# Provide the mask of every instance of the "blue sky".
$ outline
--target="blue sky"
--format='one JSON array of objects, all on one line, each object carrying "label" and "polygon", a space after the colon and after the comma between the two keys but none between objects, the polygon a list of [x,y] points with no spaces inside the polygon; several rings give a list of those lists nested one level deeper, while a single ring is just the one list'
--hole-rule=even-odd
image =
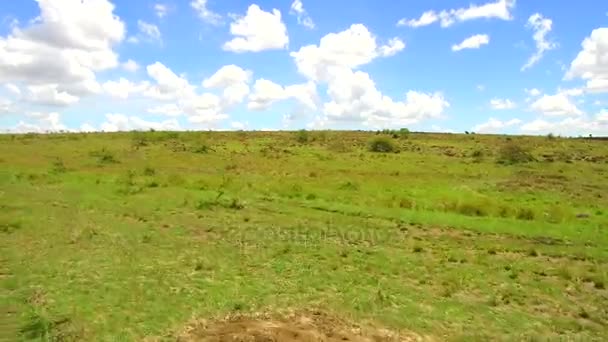
[{"label": "blue sky", "polygon": [[353,0],[240,1],[200,0],[125,1],[113,0],[27,0],[0,2],[0,131],[176,129],[371,129],[408,127],[414,130],[527,134],[608,135],[608,4],[602,1],[444,0],[425,1]]}]

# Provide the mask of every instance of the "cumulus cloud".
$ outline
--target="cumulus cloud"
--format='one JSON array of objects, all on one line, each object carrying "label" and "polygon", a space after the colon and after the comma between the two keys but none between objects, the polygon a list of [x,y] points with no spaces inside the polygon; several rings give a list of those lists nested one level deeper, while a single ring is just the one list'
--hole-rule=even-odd
[{"label": "cumulus cloud", "polygon": [[503,110],[512,109],[516,107],[515,103],[509,99],[503,99],[495,98],[490,101],[490,103],[491,107],[496,110]]},{"label": "cumulus cloud", "polygon": [[293,14],[297,16],[297,23],[309,29],[314,29],[315,25],[311,17],[310,17],[305,9],[301,0],[294,0],[291,5],[290,14]]},{"label": "cumulus cloud", "polygon": [[528,133],[541,134],[553,133],[567,136],[569,135],[608,134],[608,119],[606,116],[606,112],[601,112],[593,117],[582,116],[565,118],[558,121],[549,121],[545,119],[537,119],[524,124],[520,127],[521,131]]},{"label": "cumulus cloud", "polygon": [[292,85],[285,87],[265,79],[257,79],[254,85],[254,91],[249,97],[247,108],[251,110],[266,110],[275,102],[288,99],[294,99],[307,108],[313,110],[317,108],[317,94],[315,82],[309,82],[301,84]]},{"label": "cumulus cloud", "polygon": [[117,81],[109,81],[105,82],[102,86],[105,92],[109,95],[116,98],[123,99],[127,99],[130,95],[135,94],[142,94],[150,87],[150,83],[146,81],[138,83],[132,82],[122,77]]},{"label": "cumulus cloud", "polygon": [[154,10],[157,17],[161,19],[165,17],[168,13],[169,12],[169,8],[168,5],[161,3],[157,3],[155,4],[154,5]]},{"label": "cumulus cloud", "polygon": [[538,99],[530,105],[530,109],[544,115],[549,116],[575,116],[583,114],[571,100],[569,96],[563,92],[552,95],[544,95]]},{"label": "cumulus cloud", "polygon": [[190,4],[197,14],[200,19],[204,22],[213,25],[218,25],[222,24],[222,16],[218,14],[207,8],[207,0],[193,0]]},{"label": "cumulus cloud", "polygon": [[26,101],[36,104],[42,105],[55,106],[66,106],[78,102],[79,98],[68,93],[69,92],[62,91],[58,89],[58,85],[54,84],[48,84],[44,85],[32,85],[27,87]]},{"label": "cumulus cloud", "polygon": [[389,40],[387,45],[380,46],[379,49],[379,54],[383,57],[389,57],[394,55],[401,51],[405,48],[405,43],[399,38],[396,37]]},{"label": "cumulus cloud", "polygon": [[[355,24],[346,30],[336,33],[331,33],[321,38],[319,45],[304,46],[297,51],[291,53],[299,72],[312,82],[326,84],[329,101],[323,104],[323,115],[316,118],[311,125],[319,127],[335,122],[356,122],[371,126],[403,125],[417,122],[427,118],[439,117],[449,105],[441,93],[424,93],[413,91],[406,92],[404,100],[396,101],[380,92],[368,73],[354,69],[369,63],[376,58],[389,56],[404,48],[396,38],[383,46],[378,46],[375,38],[363,24]],[[255,99],[253,107],[259,106],[280,97],[281,89],[268,83],[265,93],[274,95]]]},{"label": "cumulus cloud", "polygon": [[233,64],[222,67],[213,75],[203,81],[203,86],[206,88],[223,88],[223,100],[229,105],[241,103],[249,93],[250,91],[248,83],[250,82],[253,73],[249,70],[245,70]]},{"label": "cumulus cloud", "polygon": [[158,27],[158,26],[146,22],[141,20],[138,20],[138,28],[141,34],[143,35],[150,40],[160,42],[162,41],[161,37],[161,33]]},{"label": "cumulus cloud", "polygon": [[404,18],[398,21],[397,26],[420,27],[430,25],[436,22],[440,22],[441,27],[448,27],[458,22],[480,19],[487,19],[494,18],[504,20],[513,20],[511,12],[514,9],[516,0],[497,0],[497,1],[479,5],[472,4],[467,8],[452,9],[439,12],[432,10],[426,11],[417,19],[408,19]]},{"label": "cumulus cloud", "polygon": [[68,128],[61,122],[59,113],[55,112],[46,113],[40,112],[27,113],[26,117],[30,120],[26,121],[21,120],[15,127],[9,129],[8,132],[21,133],[44,133],[51,132],[68,131]]},{"label": "cumulus cloud", "polygon": [[519,119],[515,118],[507,121],[503,121],[495,118],[491,118],[486,122],[475,126],[471,129],[475,132],[484,133],[496,133],[500,132],[506,128],[518,125],[523,122]]},{"label": "cumulus cloud", "polygon": [[484,45],[489,44],[490,40],[489,36],[486,34],[477,34],[463,40],[461,43],[452,46],[452,51],[459,51],[465,49],[477,49]]},{"label": "cumulus cloud", "polygon": [[21,90],[16,84],[10,83],[6,83],[4,86],[6,90],[10,93],[15,96],[17,96],[21,95]]},{"label": "cumulus cloud", "polygon": [[535,97],[541,95],[542,93],[539,89],[535,88],[529,89],[525,88],[524,91],[530,96]]},{"label": "cumulus cloud", "polygon": [[138,71],[140,67],[138,63],[131,59],[130,59],[123,63],[122,64],[122,68],[126,71],[130,72],[134,72]]},{"label": "cumulus cloud", "polygon": [[309,45],[301,47],[298,51],[289,53],[294,59],[299,72],[308,78],[317,81],[327,81],[331,73],[331,69],[343,67],[350,68],[355,68],[369,63],[377,57],[394,55],[397,51],[401,50],[406,46],[397,37],[390,40],[388,45],[378,46],[375,36],[362,24],[353,24],[346,30],[336,33],[330,33],[321,38],[319,45]]},{"label": "cumulus cloud", "polygon": [[17,82],[34,87],[33,101],[70,102],[82,96],[100,91],[100,87],[96,80],[96,73],[118,66],[118,57],[112,48],[124,39],[125,31],[124,23],[114,14],[114,5],[107,0],[91,0],[83,2],[79,0],[54,1],[50,0],[39,0],[40,15],[23,27],[14,26],[6,37],[0,37],[0,82]]},{"label": "cumulus cloud", "polygon": [[135,116],[128,116],[121,114],[114,114],[110,113],[105,115],[106,119],[107,120],[100,125],[100,130],[108,132],[142,130],[147,130],[151,129],[158,130],[168,130],[173,131],[182,129],[179,123],[176,119],[171,119],[160,122],[147,121]]},{"label": "cumulus cloud", "polygon": [[187,79],[181,76],[176,75],[173,71],[161,63],[156,61],[154,64],[148,65],[146,69],[149,76],[156,81],[156,84],[149,87],[144,93],[146,96],[160,100],[174,100],[179,99],[185,96],[194,96],[195,91],[195,87],[189,83]]},{"label": "cumulus cloud", "polygon": [[263,10],[256,4],[249,5],[246,16],[236,17],[230,25],[230,33],[235,37],[223,45],[224,50],[240,53],[245,52],[257,52],[265,50],[280,49],[284,49],[288,46],[289,40],[287,33],[287,29],[281,18],[281,12],[277,9],[273,9],[271,13]]},{"label": "cumulus cloud", "polygon": [[534,31],[533,38],[535,42],[536,51],[521,68],[522,71],[531,67],[540,61],[546,51],[552,50],[556,48],[557,44],[546,39],[546,35],[552,30],[552,20],[544,17],[540,13],[535,13],[529,17],[526,27]]},{"label": "cumulus cloud", "polygon": [[603,93],[608,92],[608,28],[598,28],[593,30],[590,36],[585,38],[582,43],[582,49],[577,55],[575,59],[571,62],[570,67],[566,74],[566,79],[580,78],[586,81],[586,89],[591,92]]},{"label": "cumulus cloud", "polygon": [[13,108],[13,104],[12,101],[8,100],[9,99],[0,98],[0,114],[6,114],[11,112]]},{"label": "cumulus cloud", "polygon": [[331,121],[341,121],[362,122],[367,125],[373,126],[398,125],[406,125],[418,122],[424,119],[441,117],[444,110],[449,104],[440,93],[429,94],[412,91],[407,92],[403,101],[396,101],[380,92],[376,87],[375,83],[367,73],[346,68],[334,69],[334,77],[329,80],[327,92],[331,100],[324,104],[324,112]]},{"label": "cumulus cloud", "polygon": [[173,103],[169,103],[171,104],[165,104],[157,106],[150,108],[147,110],[149,113],[156,114],[160,114],[168,116],[179,116],[183,114],[183,110],[177,105]]},{"label": "cumulus cloud", "polygon": [[403,18],[398,21],[397,26],[407,26],[416,28],[429,25],[434,23],[439,20],[439,16],[436,12],[431,10],[432,11],[427,11],[422,14],[419,19],[407,19]]},{"label": "cumulus cloud", "polygon": [[[155,81],[151,83],[140,83],[141,87],[137,90],[145,96],[162,103],[151,106],[146,110],[150,113],[172,116],[185,115],[188,121],[193,124],[202,125],[210,128],[228,117],[226,113],[230,111],[233,106],[244,101],[250,90],[248,85],[253,73],[236,65],[227,65],[220,68],[212,75],[203,80],[202,87],[208,89],[223,89],[221,96],[208,92],[200,94],[198,88],[194,85],[183,75],[178,75],[168,67],[159,62],[157,62],[146,67],[149,77]],[[133,85],[125,84],[126,89]]]}]

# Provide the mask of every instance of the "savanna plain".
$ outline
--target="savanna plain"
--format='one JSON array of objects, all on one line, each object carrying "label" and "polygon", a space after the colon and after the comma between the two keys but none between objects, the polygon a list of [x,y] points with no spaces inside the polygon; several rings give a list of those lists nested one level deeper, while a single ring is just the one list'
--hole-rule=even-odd
[{"label": "savanna plain", "polygon": [[[229,333],[208,322],[254,322],[253,318],[300,317],[297,326],[280,331],[267,341],[295,340],[309,333],[301,327],[317,324],[325,340],[356,340],[367,327],[377,327],[376,333],[367,335],[371,340],[444,341],[608,341],[608,139],[461,134],[429,134],[398,131],[195,132],[145,132],[0,135],[0,339],[55,341],[228,341]],[[260,334],[250,341],[264,340]]]}]

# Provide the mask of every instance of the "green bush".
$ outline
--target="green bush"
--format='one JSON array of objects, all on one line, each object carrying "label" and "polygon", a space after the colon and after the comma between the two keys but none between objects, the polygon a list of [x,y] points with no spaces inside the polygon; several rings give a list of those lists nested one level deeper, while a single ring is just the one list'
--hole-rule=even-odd
[{"label": "green bush", "polygon": [[305,144],[309,142],[311,140],[308,132],[304,129],[300,130],[296,133],[296,141],[301,144]]},{"label": "green bush", "polygon": [[524,163],[534,161],[533,156],[525,149],[516,143],[511,141],[509,141],[502,146],[499,151],[498,156],[498,162],[504,164],[511,164]]},{"label": "green bush", "polygon": [[397,151],[397,147],[391,139],[384,137],[378,137],[374,138],[369,142],[368,147],[369,151],[374,152],[386,153],[395,152]]}]

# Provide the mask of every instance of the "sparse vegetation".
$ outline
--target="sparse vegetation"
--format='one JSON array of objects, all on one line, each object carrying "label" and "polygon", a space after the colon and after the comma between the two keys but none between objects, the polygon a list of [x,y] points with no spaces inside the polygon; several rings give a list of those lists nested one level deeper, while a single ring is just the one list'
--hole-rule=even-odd
[{"label": "sparse vegetation", "polygon": [[498,162],[505,164],[511,164],[524,163],[534,161],[534,157],[524,148],[519,144],[509,140],[498,150]]},{"label": "sparse vegetation", "polygon": [[291,131],[289,132],[139,132],[94,134],[0,135],[0,307],[10,307],[16,328],[8,340],[125,341],[149,339],[174,340],[174,331],[191,320],[287,308],[310,308],[346,317],[375,321],[391,330],[412,331],[436,340],[607,340],[608,313],[602,307],[607,294],[608,196],[608,146],[601,140],[485,135],[450,135],[391,130],[373,132]]},{"label": "sparse vegetation", "polygon": [[372,139],[371,139],[368,146],[369,151],[374,152],[388,153],[397,151],[397,147],[393,141],[387,138],[383,137],[377,137]]}]

